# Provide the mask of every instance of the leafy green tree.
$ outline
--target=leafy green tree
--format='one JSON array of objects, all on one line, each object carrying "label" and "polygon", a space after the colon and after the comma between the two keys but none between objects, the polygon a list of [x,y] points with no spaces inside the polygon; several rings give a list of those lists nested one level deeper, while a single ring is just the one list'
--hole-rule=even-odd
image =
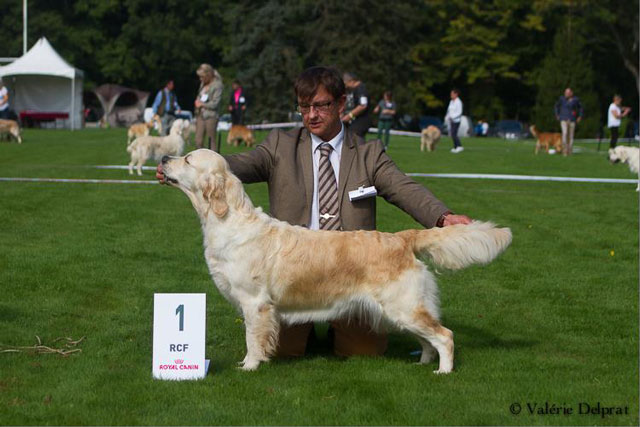
[{"label": "leafy green tree", "polygon": [[584,109],[584,116],[581,122],[576,126],[576,137],[595,137],[600,127],[601,115],[597,95],[594,89],[594,79],[589,55],[586,51],[584,37],[574,28],[570,28],[568,24],[564,29],[556,33],[553,48],[545,58],[541,67],[537,73],[536,83],[538,88],[535,106],[533,110],[533,118],[536,125],[541,131],[559,131],[559,125],[554,114],[554,105],[567,87],[571,87],[575,95],[579,97]]}]

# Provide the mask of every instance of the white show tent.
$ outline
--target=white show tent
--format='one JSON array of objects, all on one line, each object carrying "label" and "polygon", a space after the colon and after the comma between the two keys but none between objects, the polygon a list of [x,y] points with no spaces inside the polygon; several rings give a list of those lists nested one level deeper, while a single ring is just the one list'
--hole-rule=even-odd
[{"label": "white show tent", "polygon": [[82,124],[82,88],[84,73],[67,62],[58,54],[45,37],[41,37],[29,51],[9,65],[0,68],[0,74],[11,95],[10,106],[15,112],[30,111],[47,113],[52,112],[61,112],[69,114],[69,126],[73,129],[79,129]]}]

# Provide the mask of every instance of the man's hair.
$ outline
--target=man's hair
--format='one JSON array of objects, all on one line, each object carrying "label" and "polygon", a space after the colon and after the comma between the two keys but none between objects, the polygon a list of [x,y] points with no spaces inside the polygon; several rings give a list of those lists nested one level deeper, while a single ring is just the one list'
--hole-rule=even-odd
[{"label": "man's hair", "polygon": [[455,88],[453,88],[450,90],[458,95],[460,95],[460,91],[459,89],[454,87]]},{"label": "man's hair", "polygon": [[354,73],[350,72],[344,72],[343,75],[343,81],[347,82],[352,81],[357,81],[358,79],[356,75]]},{"label": "man's hair", "polygon": [[314,66],[303,71],[297,78],[294,85],[295,95],[300,99],[307,100],[313,97],[316,93],[320,85],[323,86],[328,93],[332,95],[334,99],[338,99],[344,95],[346,91],[344,83],[338,70],[334,67]]}]

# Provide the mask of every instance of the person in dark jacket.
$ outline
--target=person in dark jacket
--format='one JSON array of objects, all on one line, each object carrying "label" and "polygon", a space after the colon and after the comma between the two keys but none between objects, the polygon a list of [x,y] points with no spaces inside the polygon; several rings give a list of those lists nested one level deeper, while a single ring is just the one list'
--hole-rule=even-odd
[{"label": "person in dark jacket", "polygon": [[230,96],[229,105],[228,109],[231,114],[232,122],[233,125],[244,125],[244,116],[247,104],[246,94],[245,96],[244,90],[238,80],[234,80],[232,83],[232,90]]},{"label": "person in dark jacket", "polygon": [[554,110],[556,119],[561,122],[560,123],[562,131],[563,155],[566,156],[571,155],[574,135],[576,123],[581,121],[583,114],[583,109],[578,97],[574,95],[571,88],[566,88],[563,96],[560,97],[556,103]]}]

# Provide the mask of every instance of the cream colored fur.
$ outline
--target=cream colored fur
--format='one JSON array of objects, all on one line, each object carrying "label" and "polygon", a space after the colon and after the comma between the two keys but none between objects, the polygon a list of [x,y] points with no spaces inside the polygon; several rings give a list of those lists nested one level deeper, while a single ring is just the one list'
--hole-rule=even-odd
[{"label": "cream colored fur", "polygon": [[429,152],[434,151],[437,144],[441,136],[441,131],[435,126],[431,125],[422,130],[421,135],[421,148],[420,146],[421,151],[427,150]]},{"label": "cream colored fur", "polygon": [[129,173],[133,175],[133,167],[136,165],[138,175],[142,175],[142,167],[149,159],[154,158],[158,163],[163,156],[173,155],[171,156],[180,156],[183,152],[185,143],[182,137],[182,123],[174,124],[170,130],[170,134],[166,136],[141,136],[137,138],[127,147],[127,151],[131,156],[131,160],[129,164]]},{"label": "cream colored fur", "polygon": [[[619,162],[626,163],[633,174],[638,174],[640,169],[640,151],[637,147],[619,146],[615,146],[617,147],[608,150],[608,155],[610,162],[615,163]],[[639,183],[635,191],[640,191],[640,176],[639,178]]]},{"label": "cream colored fur", "polygon": [[22,143],[20,128],[17,122],[13,120],[0,119],[0,134],[7,133],[11,135],[17,140],[19,144]]},{"label": "cream colored fur", "polygon": [[456,225],[432,230],[408,230],[393,234],[374,231],[313,231],[274,219],[253,206],[238,178],[231,173],[225,160],[212,150],[200,149],[181,157],[165,157],[162,162],[165,182],[182,190],[191,201],[201,221],[204,237],[205,259],[215,284],[226,299],[240,309],[245,318],[247,354],[241,364],[244,370],[254,370],[276,352],[280,324],[336,319],[354,315],[364,316],[375,329],[392,328],[410,332],[420,341],[423,350],[419,363],[428,363],[439,354],[439,368],[436,373],[449,373],[453,368],[453,333],[439,323],[438,291],[434,277],[418,257],[430,257],[435,265],[456,270],[475,263],[488,263],[510,244],[512,234],[508,228],[496,228],[490,223],[475,222],[469,225]]},{"label": "cream colored fur", "polygon": [[148,136],[151,128],[155,127],[160,135],[162,132],[162,126],[161,121],[158,115],[156,113],[149,122],[143,123],[137,123],[130,126],[127,133],[127,145],[130,145],[132,141],[141,136]]}]

